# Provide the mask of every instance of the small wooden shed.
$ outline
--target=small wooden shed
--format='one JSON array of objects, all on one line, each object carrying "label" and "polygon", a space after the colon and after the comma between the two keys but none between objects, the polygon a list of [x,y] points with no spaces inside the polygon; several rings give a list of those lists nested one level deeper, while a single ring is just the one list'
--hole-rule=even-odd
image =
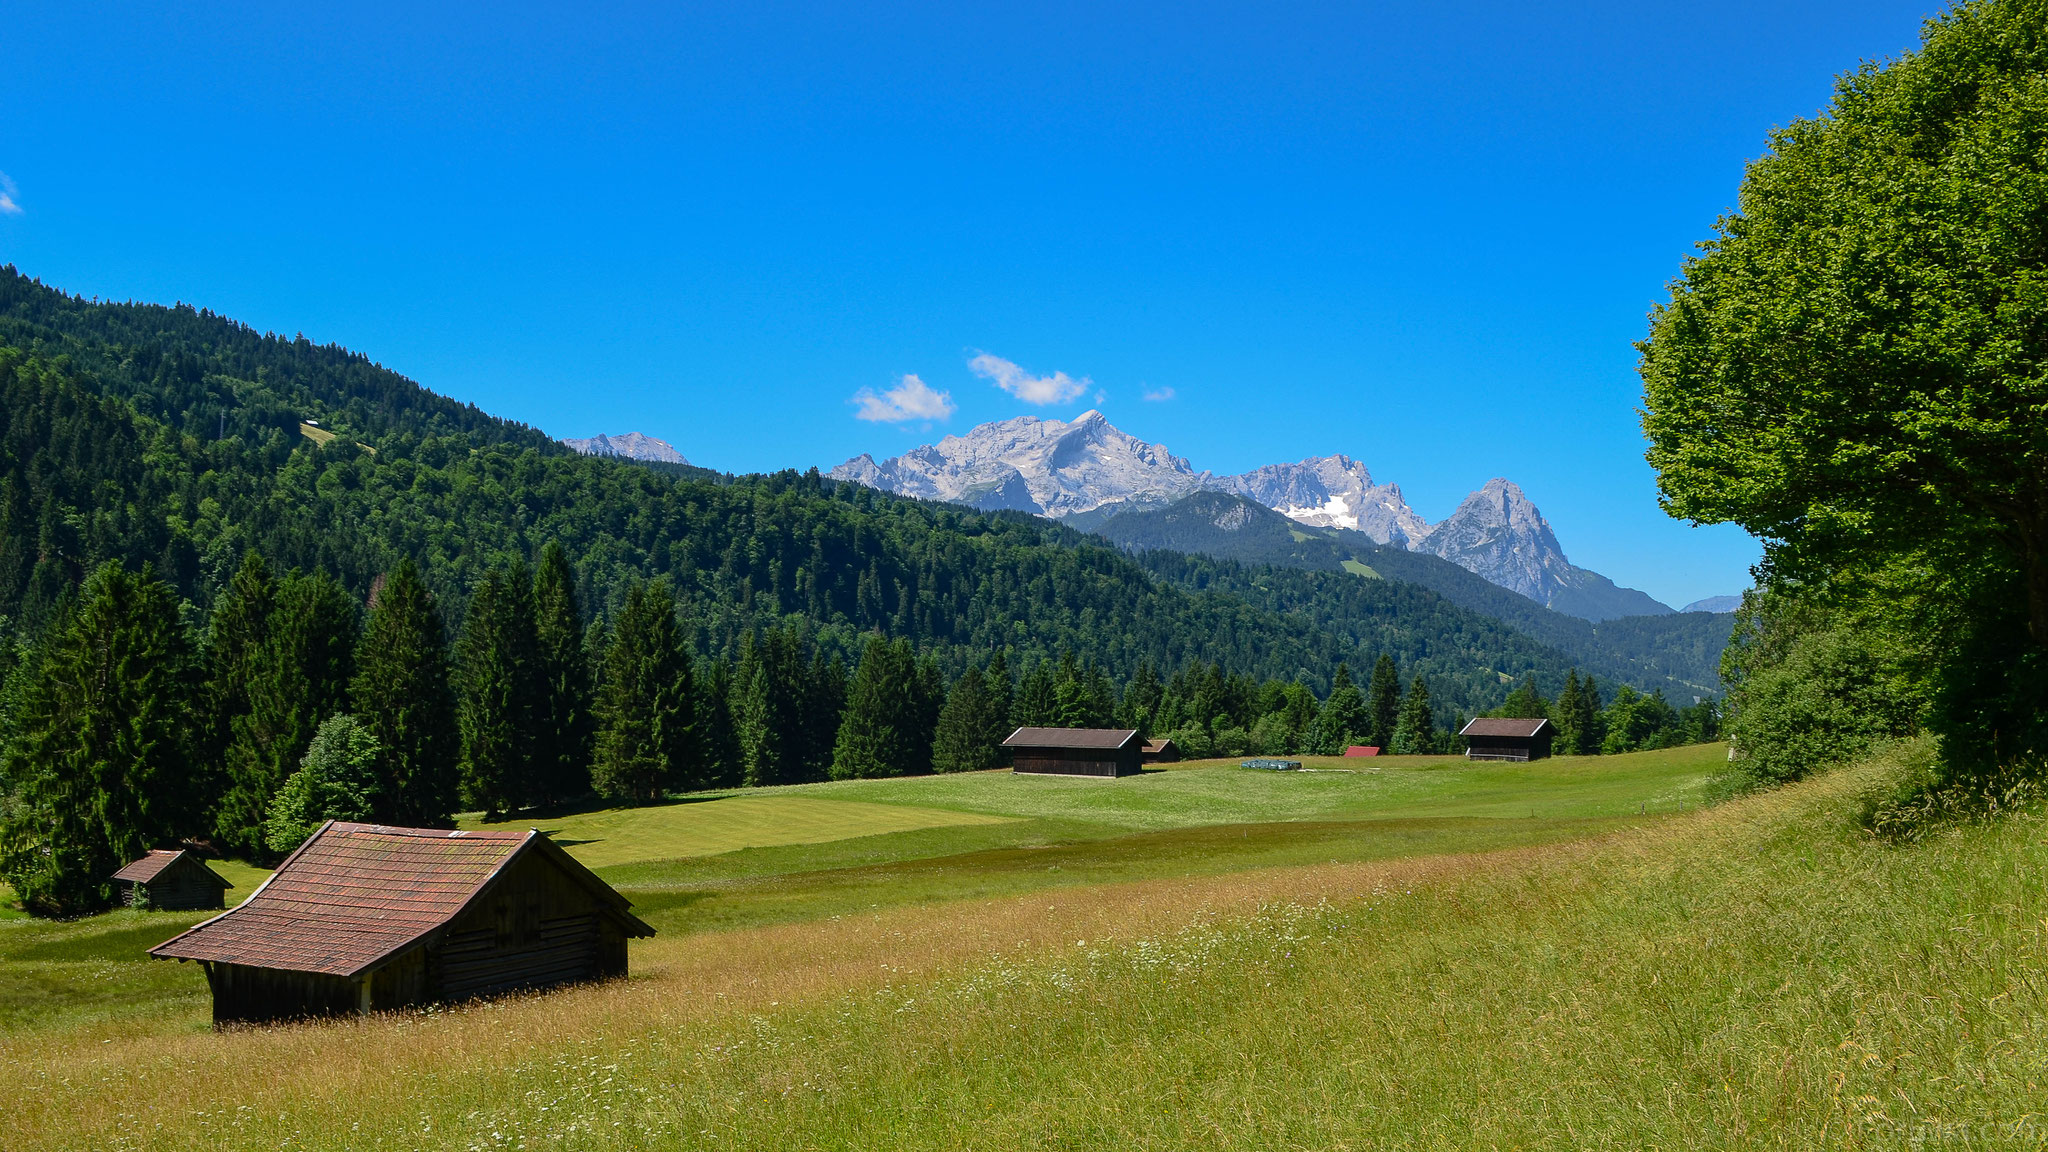
[{"label": "small wooden shed", "polygon": [[1481,717],[1470,721],[1461,732],[1468,742],[1467,756],[1469,760],[1526,761],[1549,757],[1555,730],[1547,719]]},{"label": "small wooden shed", "polygon": [[539,832],[436,830],[329,821],[318,830],[243,904],[150,950],[153,957],[201,962],[212,990],[215,1024],[377,1011],[620,976],[627,972],[627,938],[650,936],[654,931],[628,911],[628,901]]},{"label": "small wooden shed", "polygon": [[234,886],[210,868],[194,853],[181,849],[151,849],[145,856],[128,864],[113,875],[112,880],[125,905],[160,910],[210,910],[225,908],[224,892]]},{"label": "small wooden shed", "polygon": [[1181,753],[1174,741],[1170,739],[1161,738],[1147,741],[1141,751],[1141,763],[1147,764],[1156,763],[1173,763],[1181,760]]},{"label": "small wooden shed", "polygon": [[1347,746],[1342,755],[1346,757],[1378,757],[1381,753],[1380,746],[1358,745]]},{"label": "small wooden shed", "polygon": [[1087,729],[1019,727],[1002,745],[1012,753],[1014,771],[1020,773],[1053,774],[1112,778],[1141,773],[1143,745],[1135,729]]}]

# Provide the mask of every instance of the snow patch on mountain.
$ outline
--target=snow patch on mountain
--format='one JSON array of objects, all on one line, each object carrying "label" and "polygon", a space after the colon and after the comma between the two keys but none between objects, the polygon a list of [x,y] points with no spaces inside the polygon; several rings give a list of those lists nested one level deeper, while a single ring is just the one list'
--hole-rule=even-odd
[{"label": "snow patch on mountain", "polygon": [[1407,505],[1397,484],[1376,485],[1365,465],[1341,454],[1304,460],[1298,463],[1270,465],[1219,481],[1217,486],[1266,505],[1303,524],[1361,531],[1378,543],[1411,547],[1429,535],[1431,528],[1423,518]]}]

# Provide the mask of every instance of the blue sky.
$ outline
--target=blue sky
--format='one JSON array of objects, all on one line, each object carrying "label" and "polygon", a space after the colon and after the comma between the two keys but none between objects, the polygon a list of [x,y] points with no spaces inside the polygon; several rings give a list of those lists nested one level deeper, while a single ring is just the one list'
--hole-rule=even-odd
[{"label": "blue sky", "polygon": [[[1434,520],[1495,474],[1516,479],[1547,514],[1573,560],[1675,604],[1744,587],[1757,545],[1734,527],[1695,529],[1663,517],[1642,455],[1632,343],[1692,244],[1706,236],[1771,127],[1822,108],[1837,72],[1913,47],[1929,3],[1762,3],[1260,5],[608,5],[573,14],[515,5],[162,6],[10,4],[7,90],[0,115],[0,262],[88,296],[193,302],[268,329],[349,345],[437,390],[564,436],[639,430],[671,441],[695,462],[734,472],[833,464],[864,450],[883,457],[984,420],[1100,408],[1119,426],[1220,473],[1340,451],[1361,459]],[[969,368],[978,353],[1088,383],[1071,399],[1037,407]],[[950,400],[910,408],[948,418],[862,421],[858,395],[884,397],[910,374]]]}]

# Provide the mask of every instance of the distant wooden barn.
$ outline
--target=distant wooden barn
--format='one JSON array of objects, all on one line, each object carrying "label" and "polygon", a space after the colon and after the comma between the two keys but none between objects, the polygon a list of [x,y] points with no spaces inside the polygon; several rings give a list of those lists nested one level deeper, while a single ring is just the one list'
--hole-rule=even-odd
[{"label": "distant wooden barn", "polygon": [[1467,758],[1473,760],[1527,761],[1550,756],[1554,730],[1548,719],[1530,719],[1482,717],[1470,721],[1461,732],[1468,742]]},{"label": "distant wooden barn", "polygon": [[540,833],[417,829],[330,821],[315,833],[244,903],[151,950],[157,958],[199,961],[212,988],[215,1024],[387,1010],[625,975],[628,939],[654,933],[628,911],[629,902]]},{"label": "distant wooden barn", "polygon": [[125,905],[162,910],[201,910],[220,909],[225,906],[224,892],[234,886],[210,868],[193,852],[177,849],[150,849],[147,855],[127,865],[113,875],[112,880]]},{"label": "distant wooden barn", "polygon": [[1074,775],[1111,778],[1139,774],[1142,770],[1143,743],[1134,729],[1084,729],[1020,727],[1002,744],[1012,755],[1014,772],[1022,773]]},{"label": "distant wooden barn", "polygon": [[1181,760],[1181,753],[1174,741],[1162,738],[1146,741],[1141,751],[1141,763],[1147,764],[1156,763],[1173,763]]}]

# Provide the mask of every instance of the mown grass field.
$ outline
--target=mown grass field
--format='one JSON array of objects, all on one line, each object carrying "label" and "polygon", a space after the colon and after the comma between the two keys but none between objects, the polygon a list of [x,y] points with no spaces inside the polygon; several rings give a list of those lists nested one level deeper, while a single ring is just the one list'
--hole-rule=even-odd
[{"label": "mown grass field", "polygon": [[[176,916],[121,913],[76,925],[0,924],[9,1021],[0,1045],[15,1098],[0,1120],[0,1146],[22,1147],[280,1148],[783,1148],[1976,1147],[2037,1145],[2048,1067],[2048,826],[2036,815],[1952,832],[1910,849],[1873,844],[1852,822],[1856,796],[1888,770],[1880,763],[1707,810],[1681,807],[1716,750],[1606,767],[1559,762],[1554,780],[1487,779],[1493,769],[1387,767],[1361,781],[1185,769],[1114,802],[972,778],[819,786],[794,795],[882,804],[906,788],[922,807],[1006,816],[1006,821],[607,866],[664,931],[637,948],[630,981],[431,1014],[213,1035],[203,1028],[204,1001],[173,986],[197,972],[121,958],[174,928]],[[1257,819],[1235,826],[1175,824],[1170,814],[1251,806]],[[18,1017],[19,989],[36,980],[64,1008]],[[117,998],[123,964],[155,974]],[[1034,826],[1049,837],[1041,847],[1002,841]],[[692,918],[725,900],[728,921]]]}]

